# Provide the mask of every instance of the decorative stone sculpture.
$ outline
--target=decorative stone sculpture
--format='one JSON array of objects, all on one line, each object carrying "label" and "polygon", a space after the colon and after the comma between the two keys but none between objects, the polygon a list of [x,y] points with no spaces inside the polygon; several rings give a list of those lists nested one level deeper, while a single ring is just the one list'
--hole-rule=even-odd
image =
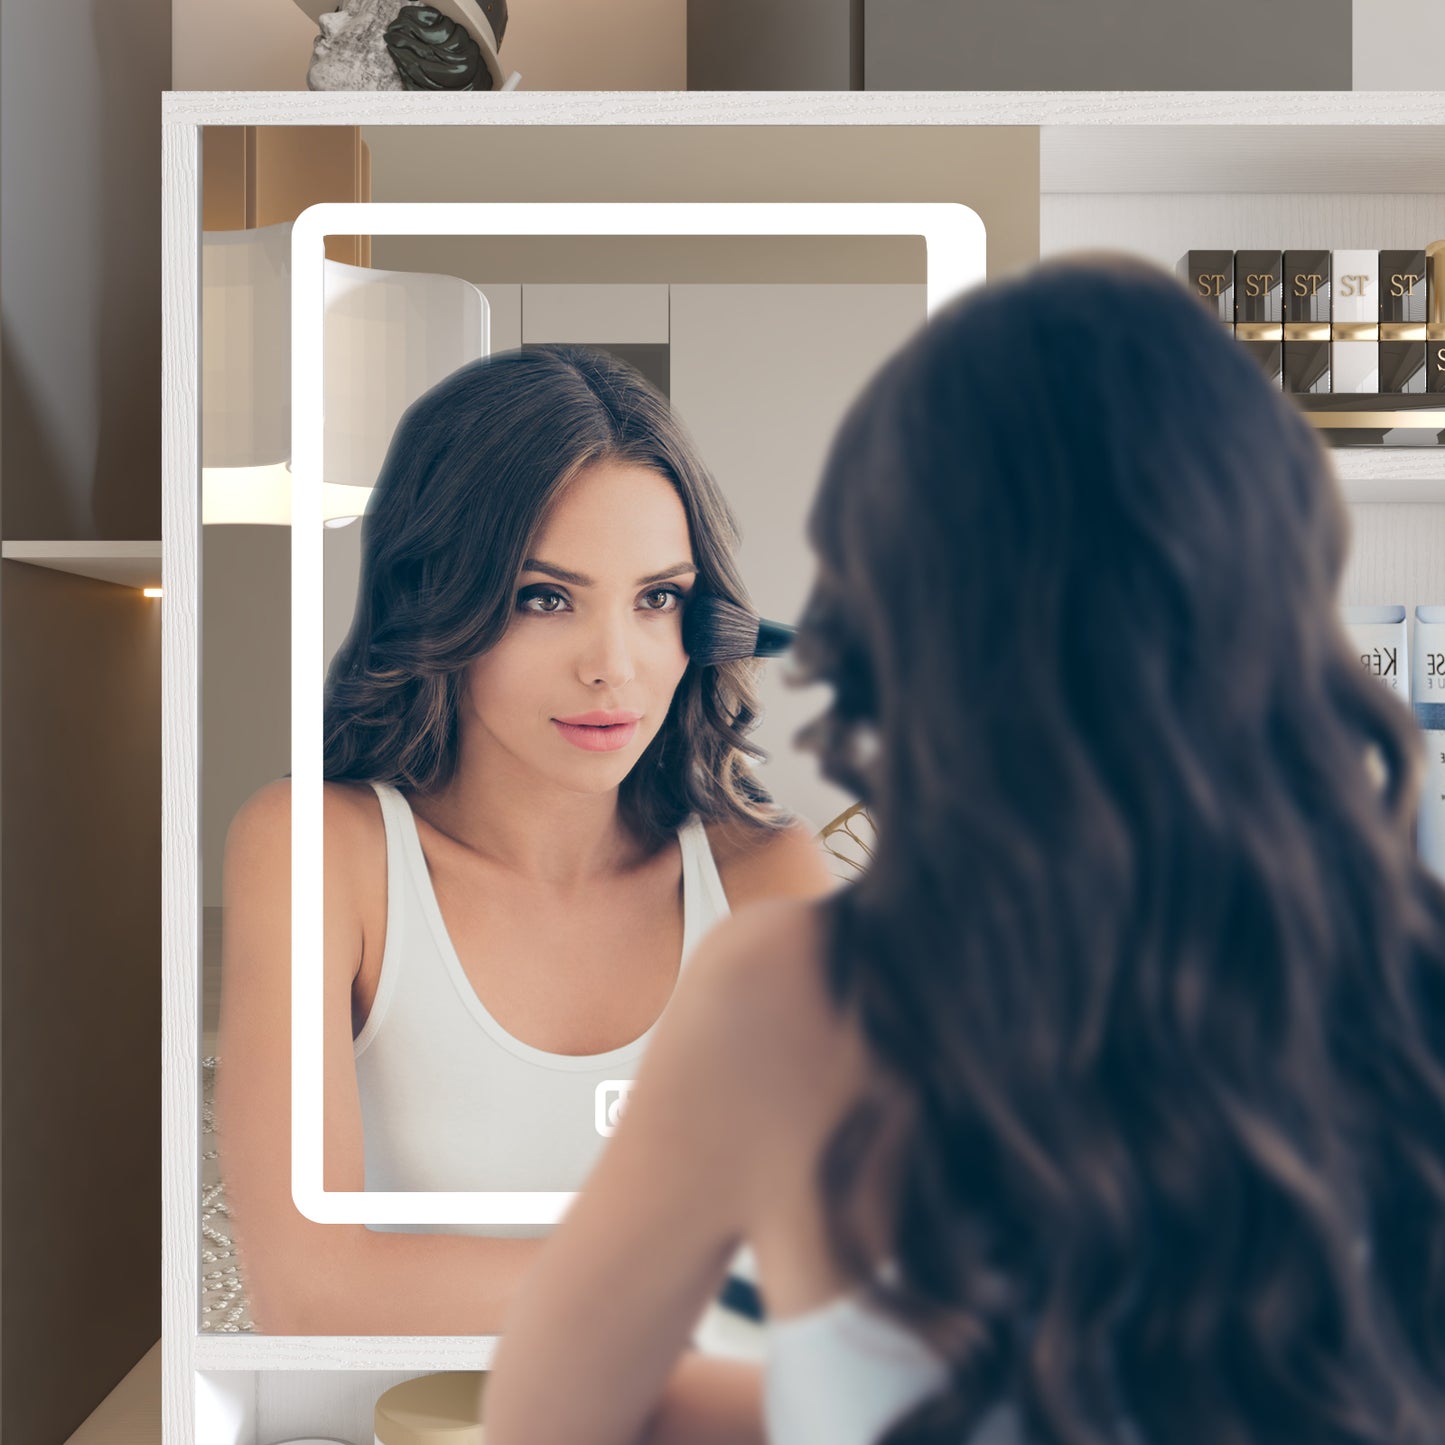
[{"label": "decorative stone sculpture", "polygon": [[512,88],[520,77],[506,75],[497,52],[507,24],[507,0],[435,0],[421,4],[395,0],[342,0],[331,10],[331,0],[295,0],[317,24],[319,30],[306,80],[310,90],[491,90]]}]

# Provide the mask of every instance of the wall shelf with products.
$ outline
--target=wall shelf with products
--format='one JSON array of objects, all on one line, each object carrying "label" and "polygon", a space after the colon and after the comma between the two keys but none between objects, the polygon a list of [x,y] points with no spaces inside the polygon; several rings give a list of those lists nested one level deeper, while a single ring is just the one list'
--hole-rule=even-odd
[{"label": "wall shelf with products", "polygon": [[[1288,117],[1261,116],[1252,103],[1222,97],[1215,115],[1108,127],[1082,123],[1045,124],[1040,131],[1040,253],[1045,257],[1075,250],[1117,247],[1126,236],[1128,248],[1172,270],[1190,250],[1317,247],[1325,250],[1419,248],[1445,235],[1445,117],[1436,101],[1405,100],[1423,123],[1403,123],[1395,105],[1372,106],[1379,97],[1302,97]],[[1445,503],[1445,451],[1437,443],[1445,416],[1445,396],[1327,394],[1299,398],[1311,421],[1326,434],[1344,493],[1353,504]]]}]

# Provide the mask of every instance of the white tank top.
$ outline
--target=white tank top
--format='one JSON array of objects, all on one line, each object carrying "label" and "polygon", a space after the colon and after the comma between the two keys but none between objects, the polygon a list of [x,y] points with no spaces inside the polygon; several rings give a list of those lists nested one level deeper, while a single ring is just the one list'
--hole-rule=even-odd
[{"label": "white tank top", "polygon": [[[923,1339],[853,1295],[844,1295],[806,1314],[767,1324],[764,1405],[767,1438],[771,1445],[875,1445],[891,1426],[944,1387],[949,1373],[945,1362]],[[1005,1403],[989,1411],[969,1438],[968,1445],[1020,1445],[1017,1411]]]},{"label": "white tank top", "polygon": [[[375,1001],[353,1045],[363,1124],[366,1189],[392,1191],[577,1191],[605,1143],[607,1113],[636,1071],[657,1023],[631,1042],[604,1053],[578,1056],[549,1053],[515,1038],[493,1017],[466,977],[442,919],[411,809],[395,787],[373,784],[382,810],[387,851],[387,918],[385,947]],[[683,965],[707,929],[730,912],[703,824],[693,815],[677,832],[682,854],[684,930]],[[518,1236],[546,1234],[548,1226],[372,1225],[406,1231]]]}]

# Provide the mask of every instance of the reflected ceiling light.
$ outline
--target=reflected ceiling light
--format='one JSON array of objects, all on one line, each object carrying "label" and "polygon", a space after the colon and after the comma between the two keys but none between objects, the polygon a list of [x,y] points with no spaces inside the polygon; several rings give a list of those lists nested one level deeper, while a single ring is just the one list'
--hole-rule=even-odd
[{"label": "reflected ceiling light", "polygon": [[380,471],[394,431],[405,409],[427,390],[462,365],[489,352],[488,306],[483,293],[471,283],[449,276],[380,270],[327,260],[324,265],[325,309],[324,348],[324,465],[327,482],[372,486]]},{"label": "reflected ceiling light", "polygon": [[[327,261],[325,269],[324,520],[339,526],[364,514],[397,422],[412,401],[456,368],[488,353],[489,315],[485,297],[476,286],[454,277],[379,270]],[[290,223],[248,230],[204,233],[202,275],[202,523],[290,525]]]},{"label": "reflected ceiling light", "polygon": [[[202,525],[222,524],[289,525],[291,508],[291,471],[285,463],[266,467],[210,469],[203,475]],[[323,520],[326,525],[343,525],[358,518],[369,506],[374,489],[328,482],[323,484]]]},{"label": "reflected ceiling light", "polygon": [[258,228],[204,233],[202,240],[202,471],[261,468],[286,462],[290,454],[290,222]]}]

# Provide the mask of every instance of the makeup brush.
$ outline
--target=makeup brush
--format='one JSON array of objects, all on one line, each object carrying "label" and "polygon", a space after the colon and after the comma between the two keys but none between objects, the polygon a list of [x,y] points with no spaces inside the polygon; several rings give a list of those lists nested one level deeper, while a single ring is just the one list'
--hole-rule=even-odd
[{"label": "makeup brush", "polygon": [[703,667],[753,657],[774,657],[786,651],[796,634],[796,629],[789,625],[760,618],[745,608],[716,596],[704,594],[689,599],[685,607],[682,627],[684,648],[693,662]]}]

